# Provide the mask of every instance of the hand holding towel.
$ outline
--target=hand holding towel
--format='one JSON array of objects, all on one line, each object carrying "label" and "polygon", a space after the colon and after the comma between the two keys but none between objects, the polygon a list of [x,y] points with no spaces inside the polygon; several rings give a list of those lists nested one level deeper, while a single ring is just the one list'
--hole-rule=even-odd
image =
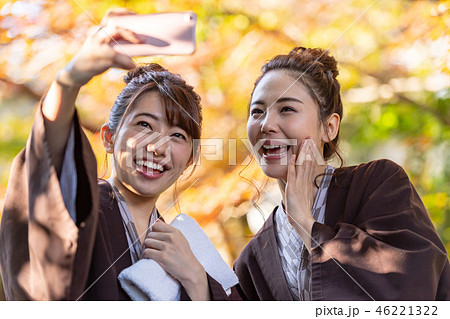
[{"label": "hand holding towel", "polygon": [[[123,270],[119,275],[119,280],[123,288],[131,298],[133,300],[180,300],[180,283],[167,274],[161,266],[153,260],[149,259],[142,259],[131,266]],[[194,219],[184,214],[179,214],[170,225],[180,230],[187,240],[194,255],[204,268],[209,275],[222,285],[225,292],[238,283],[238,280],[232,269],[227,265],[220,255],[211,241]]]}]

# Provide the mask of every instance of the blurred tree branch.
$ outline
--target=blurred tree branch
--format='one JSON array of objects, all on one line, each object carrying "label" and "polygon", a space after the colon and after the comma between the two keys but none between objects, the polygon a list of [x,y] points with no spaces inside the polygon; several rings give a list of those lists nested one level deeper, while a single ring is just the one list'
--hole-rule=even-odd
[{"label": "blurred tree branch", "polygon": [[[10,89],[17,92],[15,95],[25,94],[31,98],[31,99],[37,103],[41,99],[45,92],[36,92],[24,83],[17,83],[7,78],[3,77],[4,78],[0,78],[0,81],[4,83],[4,85],[9,86]],[[93,133],[97,133],[100,129],[98,124],[90,121],[84,118],[80,120],[83,128]]]},{"label": "blurred tree branch", "polygon": [[24,93],[37,102],[37,100],[38,102],[44,93],[45,92],[36,92],[26,85],[27,84],[21,83],[17,83],[7,78],[3,77],[0,80],[2,82],[11,89],[18,92],[19,93]]},{"label": "blurred tree branch", "polygon": [[[396,92],[393,90],[392,92],[393,96],[399,100],[407,103],[427,113],[431,114],[439,120],[442,124],[446,126],[450,126],[450,119],[446,114],[442,113],[437,109],[413,99],[400,92]],[[357,70],[361,74],[369,76],[377,80],[380,85],[383,84],[390,85],[389,82],[392,78],[389,71],[385,70],[378,72],[367,71],[360,67],[352,63],[346,62],[341,62],[340,65],[346,65]]]}]

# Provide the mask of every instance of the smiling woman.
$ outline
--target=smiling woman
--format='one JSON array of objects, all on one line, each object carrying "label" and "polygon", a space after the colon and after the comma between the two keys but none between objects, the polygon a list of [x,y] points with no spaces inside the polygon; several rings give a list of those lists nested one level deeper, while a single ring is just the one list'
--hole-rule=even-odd
[{"label": "smiling woman", "polygon": [[336,78],[338,73],[336,60],[323,50],[297,47],[288,54],[276,56],[263,66],[261,75],[256,81],[249,107],[247,132],[261,167],[266,175],[277,180],[283,200],[273,211],[261,229],[244,249],[234,266],[239,279],[238,289],[243,299],[258,300],[450,300],[450,267],[446,251],[419,196],[402,168],[393,162],[383,159],[355,166],[335,168],[324,163],[334,155],[339,156],[337,145],[343,108],[340,96],[340,86]]},{"label": "smiling woman", "polygon": [[[138,67],[128,72],[124,80],[126,85],[113,105],[108,122],[100,129],[105,150],[113,156],[112,174],[109,180],[97,180],[96,159],[79,123],[75,103],[80,88],[93,77],[113,67],[131,69],[136,67],[130,57],[116,52],[110,45],[111,41],[121,40],[136,44],[140,43],[140,37],[127,29],[117,28],[105,32],[101,29],[88,38],[80,51],[58,75],[40,104],[26,148],[20,152],[13,162],[0,229],[0,255],[1,271],[6,298],[10,300],[131,300],[119,283],[118,276],[124,269],[129,269],[142,258],[155,260],[181,288],[180,298],[184,300],[229,300],[230,291],[225,292],[222,285],[207,274],[203,266],[194,255],[188,242],[179,229],[161,222],[155,204],[160,194],[172,185],[192,162],[198,150],[193,149],[193,139],[200,138],[202,121],[200,97],[181,77],[156,64]],[[109,17],[130,12],[110,12]]]}]

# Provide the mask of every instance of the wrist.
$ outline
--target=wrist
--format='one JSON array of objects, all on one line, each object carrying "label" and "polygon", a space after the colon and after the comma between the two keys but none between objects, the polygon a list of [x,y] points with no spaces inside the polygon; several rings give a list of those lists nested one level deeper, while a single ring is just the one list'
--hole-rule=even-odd
[{"label": "wrist", "polygon": [[312,239],[312,230],[313,226],[316,221],[313,217],[312,215],[308,214],[308,216],[305,216],[301,218],[294,218],[292,217],[288,218],[289,221],[292,226],[297,233],[299,235],[309,251],[310,251],[311,243]]},{"label": "wrist", "polygon": [[292,226],[299,232],[299,231],[308,233],[310,236],[312,228],[312,227],[315,221],[317,221],[311,216],[307,216],[309,217],[297,218],[291,218],[291,220],[290,221]]},{"label": "wrist", "polygon": [[90,80],[83,79],[76,75],[76,73],[73,67],[73,63],[72,61],[59,71],[56,77],[56,83],[57,83],[62,86],[68,88],[79,89]]},{"label": "wrist", "polygon": [[185,290],[192,300],[209,300],[209,288],[207,276],[206,272],[200,264],[200,267],[193,269],[188,276],[184,279],[180,281]]}]

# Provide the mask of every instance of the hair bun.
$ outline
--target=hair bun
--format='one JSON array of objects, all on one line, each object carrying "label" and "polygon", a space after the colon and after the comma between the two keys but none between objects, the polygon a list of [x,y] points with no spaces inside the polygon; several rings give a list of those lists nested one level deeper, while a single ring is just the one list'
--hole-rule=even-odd
[{"label": "hair bun", "polygon": [[123,81],[127,84],[134,78],[138,77],[143,74],[150,73],[155,73],[169,71],[157,63],[150,63],[148,64],[143,66],[139,66],[134,69],[130,70],[124,78]]},{"label": "hair bun", "polygon": [[289,53],[289,55],[300,55],[303,61],[306,65],[310,65],[311,67],[319,61],[320,69],[321,71],[328,76],[330,72],[335,80],[339,73],[337,66],[337,61],[333,57],[329,55],[329,50],[324,50],[320,48],[307,48],[299,46],[292,49]]},{"label": "hair bun", "polygon": [[307,50],[305,47],[303,47],[299,46],[294,48],[288,53],[291,54],[301,53]]}]

